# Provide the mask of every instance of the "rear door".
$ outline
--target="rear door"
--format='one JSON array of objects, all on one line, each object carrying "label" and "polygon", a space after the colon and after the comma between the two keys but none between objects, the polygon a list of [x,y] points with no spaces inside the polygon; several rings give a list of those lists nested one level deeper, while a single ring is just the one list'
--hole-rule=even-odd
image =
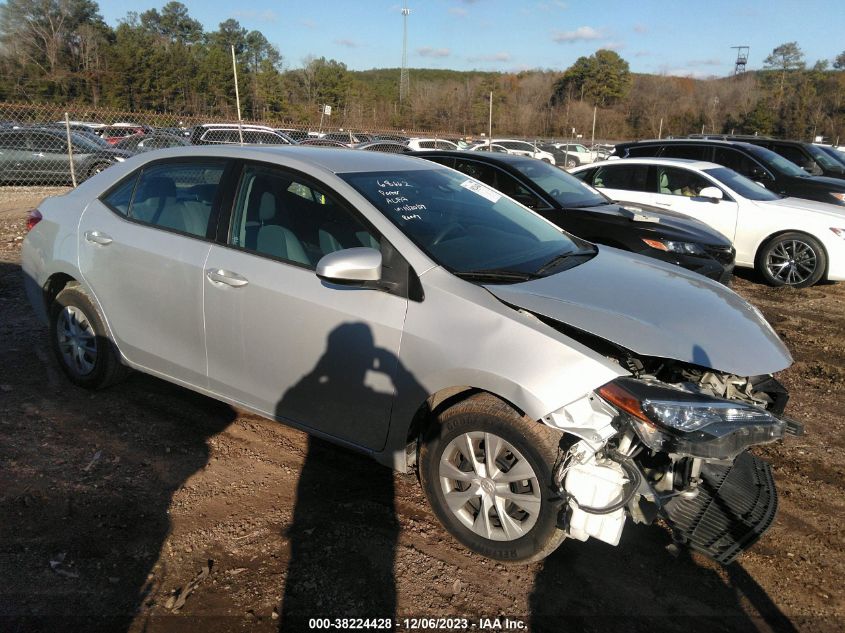
[{"label": "rear door", "polygon": [[598,167],[591,171],[591,176],[584,181],[599,190],[613,200],[633,202],[643,204],[654,204],[655,188],[650,184],[649,175],[649,166],[642,164],[619,164],[611,161]]},{"label": "rear door", "polygon": [[83,278],[100,304],[119,348],[130,361],[179,382],[206,387],[206,356],[203,323],[204,266],[216,228],[216,201],[219,187],[227,162],[186,160],[151,163],[87,206],[81,218],[78,236],[79,263]]}]

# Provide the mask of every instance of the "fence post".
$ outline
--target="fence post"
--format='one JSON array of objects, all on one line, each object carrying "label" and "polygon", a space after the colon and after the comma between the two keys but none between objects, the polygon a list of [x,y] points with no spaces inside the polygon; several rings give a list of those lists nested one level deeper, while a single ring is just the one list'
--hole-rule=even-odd
[{"label": "fence post", "polygon": [[68,153],[70,170],[73,187],[76,188],[77,186],[73,156],[71,133],[69,119],[69,113],[65,111],[65,116],[66,130]]},{"label": "fence post", "polygon": [[231,45],[231,50],[235,88],[236,98],[236,103],[238,118],[238,125],[240,145],[243,145],[243,135],[241,113],[239,97],[239,91],[237,73],[236,61],[234,45]]}]

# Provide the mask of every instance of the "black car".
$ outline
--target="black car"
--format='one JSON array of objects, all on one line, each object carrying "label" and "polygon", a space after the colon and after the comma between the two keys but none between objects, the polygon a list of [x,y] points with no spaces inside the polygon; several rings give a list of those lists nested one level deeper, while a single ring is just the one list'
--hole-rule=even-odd
[{"label": "black car", "polygon": [[724,283],[729,283],[734,265],[735,251],[726,237],[702,223],[680,214],[643,205],[622,205],[611,202],[607,197],[557,167],[533,158],[506,154],[451,151],[425,151],[408,153],[458,170],[494,188],[535,211],[570,233],[587,240],[648,256],[678,265]]},{"label": "black car", "polygon": [[741,141],[753,144],[773,151],[794,163],[811,175],[845,179],[845,166],[838,160],[832,158],[819,146],[801,141],[776,139],[764,136],[726,135],[691,135],[686,138],[700,138]]},{"label": "black car", "polygon": [[[51,127],[28,127],[11,130],[0,130],[0,182],[11,184],[33,184],[66,185],[72,182],[67,142],[67,130]],[[131,156],[130,152],[103,146],[92,140],[82,133],[71,131],[74,170],[77,181],[82,181],[113,164]]]},{"label": "black car", "polygon": [[709,139],[664,139],[641,141],[617,144],[611,156],[620,158],[647,157],[682,158],[711,162],[725,166],[757,182],[773,192],[788,196],[813,200],[845,206],[845,180],[822,176],[812,176],[792,162],[779,154],[760,146],[746,142]]}]

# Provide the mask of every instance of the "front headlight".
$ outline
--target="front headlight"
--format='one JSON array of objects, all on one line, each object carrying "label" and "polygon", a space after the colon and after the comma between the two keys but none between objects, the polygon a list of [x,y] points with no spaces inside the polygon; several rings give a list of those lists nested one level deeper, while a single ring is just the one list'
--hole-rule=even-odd
[{"label": "front headlight", "polygon": [[697,243],[684,242],[667,240],[659,240],[642,238],[642,241],[648,246],[655,249],[667,252],[682,254],[701,255],[705,254],[705,250]]},{"label": "front headlight", "polygon": [[837,201],[841,202],[845,202],[845,192],[829,192],[831,196],[835,198]]},{"label": "front headlight", "polygon": [[765,410],[742,402],[715,398],[680,390],[664,384],[624,377],[616,379],[597,390],[599,396],[627,417],[643,443],[653,450],[709,458],[730,459],[751,445],[768,443],[783,437],[786,425],[785,421]]}]

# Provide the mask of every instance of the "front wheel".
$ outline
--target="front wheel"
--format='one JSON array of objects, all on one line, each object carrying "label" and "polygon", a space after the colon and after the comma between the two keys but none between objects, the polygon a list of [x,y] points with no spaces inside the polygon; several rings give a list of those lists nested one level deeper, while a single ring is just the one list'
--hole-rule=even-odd
[{"label": "front wheel", "polygon": [[472,551],[497,560],[517,562],[530,562],[542,559],[556,549],[566,536],[557,526],[557,516],[560,505],[555,499],[552,470],[558,455],[560,434],[515,412],[509,405],[489,394],[480,393],[443,411],[424,439],[420,452],[420,478],[427,497],[439,520],[454,537]]},{"label": "front wheel", "polygon": [[820,243],[809,235],[796,232],[791,232],[777,236],[765,244],[759,251],[756,264],[757,270],[768,284],[774,286],[790,286],[796,288],[805,288],[813,285],[821,279],[826,268],[826,254]]},{"label": "front wheel", "polygon": [[565,168],[570,169],[578,166],[579,164],[578,160],[574,158],[568,158],[567,160],[566,158]]}]

